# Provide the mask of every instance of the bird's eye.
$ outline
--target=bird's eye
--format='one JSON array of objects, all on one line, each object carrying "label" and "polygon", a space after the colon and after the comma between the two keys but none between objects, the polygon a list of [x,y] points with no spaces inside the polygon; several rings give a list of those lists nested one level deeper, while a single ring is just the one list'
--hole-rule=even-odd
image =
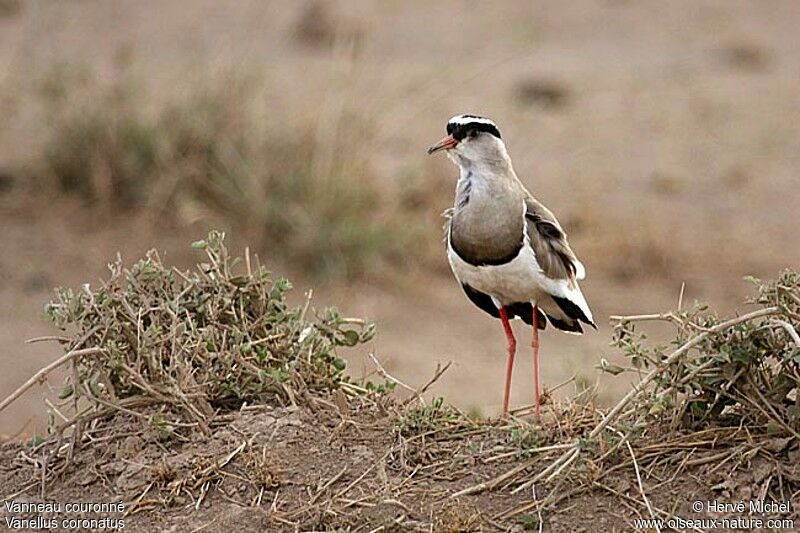
[{"label": "bird's eye", "polygon": [[470,129],[468,133],[469,137],[474,138],[478,135],[478,133],[476,129]]}]

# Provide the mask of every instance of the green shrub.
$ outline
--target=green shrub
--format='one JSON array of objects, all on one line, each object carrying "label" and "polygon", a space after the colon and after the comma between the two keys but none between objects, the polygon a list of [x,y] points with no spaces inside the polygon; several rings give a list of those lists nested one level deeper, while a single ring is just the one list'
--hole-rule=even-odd
[{"label": "green shrub", "polygon": [[[678,425],[693,427],[726,420],[745,423],[752,426],[763,425],[778,433],[788,432],[796,436],[800,427],[800,336],[800,273],[787,268],[776,280],[765,282],[750,277],[759,293],[747,303],[759,306],[756,310],[739,318],[721,319],[700,304],[686,310],[661,314],[617,318],[614,342],[631,360],[629,369],[607,364],[601,365],[603,370],[616,374],[629,371],[637,374],[655,368],[660,369],[650,388],[645,388],[640,410],[653,418],[670,418]],[[677,331],[671,347],[650,344],[636,328],[637,321],[663,320],[674,324]]]},{"label": "green shrub", "polygon": [[366,390],[352,384],[344,373],[345,365],[336,349],[369,341],[374,334],[374,327],[360,319],[345,319],[334,309],[328,309],[312,320],[308,307],[289,307],[284,298],[291,285],[287,279],[274,279],[268,270],[228,256],[221,233],[214,232],[193,246],[205,252],[208,260],[189,273],[165,266],[154,251],[128,269],[119,260],[111,266],[111,277],[95,290],[85,286],[82,290],[58,289],[56,299],[47,306],[47,314],[58,327],[72,334],[70,348],[98,348],[100,352],[73,357],[73,370],[62,390],[61,399],[84,398],[98,406],[130,412],[155,407],[157,414],[148,411],[148,421],[162,428],[188,424],[203,427],[215,412],[238,408],[243,402],[288,403],[309,392],[323,393],[336,389],[360,392]]}]

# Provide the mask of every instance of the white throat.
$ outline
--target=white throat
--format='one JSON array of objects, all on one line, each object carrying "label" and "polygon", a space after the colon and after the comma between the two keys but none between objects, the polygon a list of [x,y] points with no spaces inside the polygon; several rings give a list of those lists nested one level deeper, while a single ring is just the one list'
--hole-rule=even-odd
[{"label": "white throat", "polygon": [[447,151],[447,157],[460,169],[460,178],[463,179],[467,176],[476,174],[484,176],[502,174],[513,174],[514,172],[510,158],[503,147],[498,153],[485,157],[476,157],[472,154],[466,155],[456,149]]}]

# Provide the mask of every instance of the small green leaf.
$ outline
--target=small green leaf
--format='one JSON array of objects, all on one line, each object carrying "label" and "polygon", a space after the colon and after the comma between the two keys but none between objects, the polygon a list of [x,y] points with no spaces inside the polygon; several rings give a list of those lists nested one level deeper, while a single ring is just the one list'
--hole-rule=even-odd
[{"label": "small green leaf", "polygon": [[344,340],[343,344],[350,347],[354,346],[358,344],[360,339],[360,336],[358,332],[354,330],[343,330]]},{"label": "small green leaf", "polygon": [[521,515],[518,520],[519,523],[525,531],[534,531],[538,530],[539,526],[539,520],[537,516],[529,515]]},{"label": "small green leaf", "polygon": [[609,373],[613,375],[617,375],[622,373],[626,370],[624,368],[618,365],[610,363],[609,361],[602,357],[600,360],[599,368],[601,371]]},{"label": "small green leaf", "polygon": [[38,446],[46,441],[46,438],[45,438],[41,436],[33,436],[28,440],[27,445],[29,448],[33,448],[37,446]]},{"label": "small green leaf", "polygon": [[285,371],[281,369],[271,368],[266,371],[266,375],[270,377],[274,380],[280,382],[284,382],[289,378],[289,374]]}]

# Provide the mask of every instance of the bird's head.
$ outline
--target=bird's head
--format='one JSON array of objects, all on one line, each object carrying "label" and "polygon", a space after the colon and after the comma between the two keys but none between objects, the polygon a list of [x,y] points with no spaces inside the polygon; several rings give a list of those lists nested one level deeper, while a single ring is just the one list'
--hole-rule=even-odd
[{"label": "bird's head", "polygon": [[475,165],[490,165],[507,162],[508,158],[507,152],[499,130],[492,120],[474,115],[465,114],[452,117],[448,122],[446,127],[447,135],[435,144],[428,148],[428,155],[444,149],[449,158],[459,166],[463,168]]}]

